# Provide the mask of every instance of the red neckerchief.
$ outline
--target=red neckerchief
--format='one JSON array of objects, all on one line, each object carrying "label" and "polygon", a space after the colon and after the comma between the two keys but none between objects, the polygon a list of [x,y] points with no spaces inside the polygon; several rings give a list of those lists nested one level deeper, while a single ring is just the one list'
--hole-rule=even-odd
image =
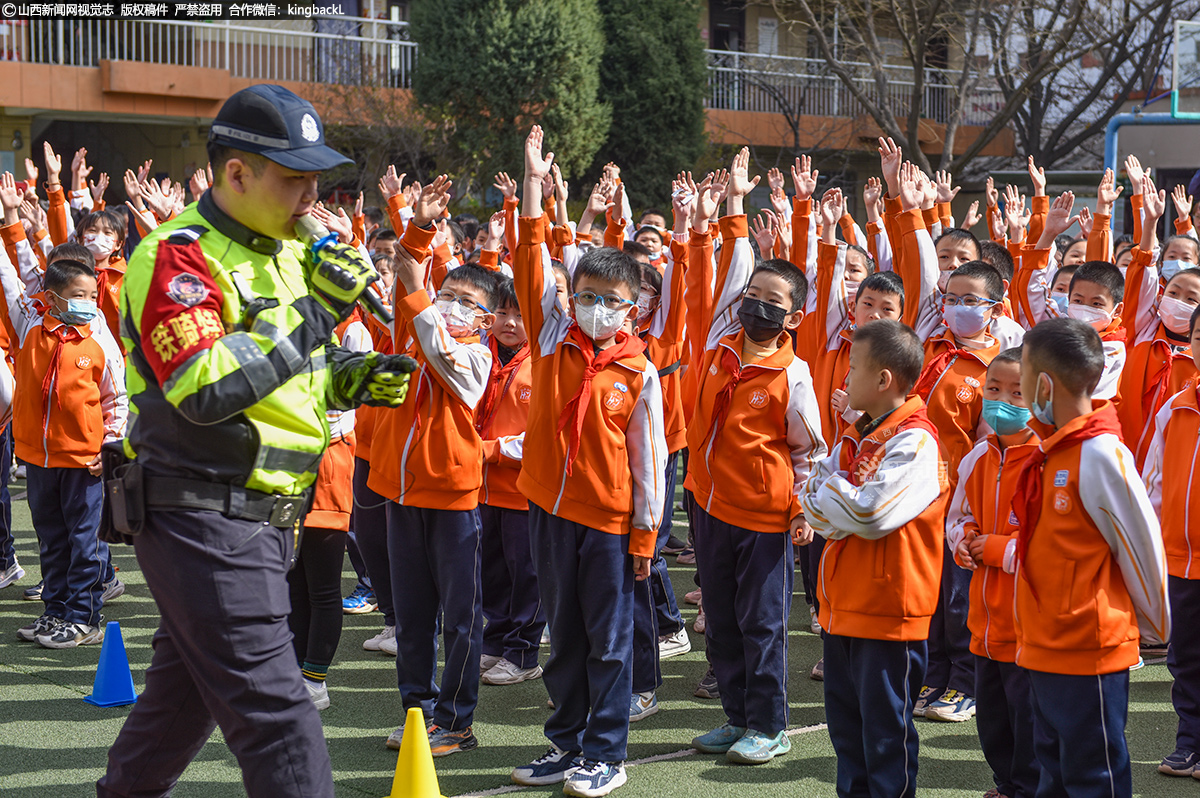
[{"label": "red neckerchief", "polygon": [[721,345],[720,350],[721,367],[729,376],[725,384],[718,393],[714,401],[712,422],[705,440],[709,439],[723,426],[728,415],[733,393],[744,376],[742,363],[737,353],[727,345]]},{"label": "red neckerchief", "polygon": [[476,412],[476,428],[482,437],[490,439],[490,429],[496,407],[503,389],[507,388],[508,382],[524,360],[530,356],[530,349],[527,341],[519,348],[507,364],[502,364],[498,352],[499,343],[494,335],[489,337],[488,346],[492,353],[492,364],[488,382]]},{"label": "red neckerchief", "polygon": [[1128,338],[1126,329],[1122,326],[1120,318],[1115,318],[1106,329],[1100,332],[1100,337],[1103,342],[1125,342]]},{"label": "red neckerchief", "polygon": [[[1123,432],[1114,406],[1111,401],[1097,401],[1092,412],[1083,417],[1079,426],[1063,435],[1049,434],[1045,435],[1036,450],[1031,453],[1021,466],[1017,479],[1013,508],[1020,523],[1018,531],[1017,554],[1019,563],[1024,562],[1030,539],[1041,513],[1043,496],[1043,471],[1048,454],[1069,447],[1100,435],[1110,433],[1120,437]],[[1036,601],[1037,595],[1031,584],[1031,590]]]},{"label": "red neckerchief", "polygon": [[51,355],[51,360],[43,380],[42,390],[43,408],[43,426],[44,428],[50,409],[51,394],[53,390],[53,399],[56,406],[61,407],[60,394],[60,385],[58,380],[63,344],[68,341],[82,340],[84,336],[77,328],[60,322],[58,328],[50,329],[43,325],[46,332],[55,337],[55,348]]},{"label": "red neckerchief", "polygon": [[582,428],[591,393],[592,381],[597,374],[609,365],[619,360],[639,355],[644,352],[644,343],[637,337],[619,330],[614,344],[598,353],[594,353],[594,342],[583,333],[576,324],[569,329],[566,338],[576,345],[587,364],[580,385],[575,394],[564,407],[556,427],[559,434],[570,424],[570,432],[565,469],[569,476],[572,472],[573,462],[578,453]]},{"label": "red neckerchief", "polygon": [[1169,389],[1173,360],[1177,357],[1174,351],[1174,344],[1166,338],[1164,332],[1150,341],[1152,353],[1156,350],[1161,350],[1160,364],[1156,367],[1153,363],[1148,363],[1142,398],[1143,404],[1143,412],[1148,418],[1152,418],[1154,414],[1170,394]]},{"label": "red neckerchief", "polygon": [[924,368],[912,393],[918,395],[924,402],[928,402],[930,394],[944,373],[958,357],[977,357],[976,353],[995,346],[994,339],[992,344],[982,349],[970,349],[958,346],[956,340],[953,335],[949,335],[947,339],[951,344],[951,348],[934,357]]}]

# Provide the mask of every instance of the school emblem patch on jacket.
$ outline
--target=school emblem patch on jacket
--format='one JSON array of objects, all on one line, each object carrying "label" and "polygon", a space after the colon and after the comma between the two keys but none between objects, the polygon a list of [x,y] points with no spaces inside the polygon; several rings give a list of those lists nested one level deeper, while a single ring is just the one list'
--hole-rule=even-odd
[{"label": "school emblem patch on jacket", "polygon": [[196,306],[205,300],[209,294],[209,290],[198,277],[190,274],[183,273],[172,278],[168,284],[167,294],[174,302],[188,308]]},{"label": "school emblem patch on jacket", "polygon": [[76,359],[76,364],[79,369],[86,369],[90,367],[92,362],[91,357],[86,355],[82,355]]},{"label": "school emblem patch on jacket", "polygon": [[623,404],[624,400],[624,396],[622,392],[615,390],[611,390],[604,396],[604,404],[607,409],[611,411],[617,411]]},{"label": "school emblem patch on jacket", "polygon": [[760,388],[753,391],[749,399],[749,404],[754,408],[758,409],[764,407],[768,401],[768,394],[766,390]]}]

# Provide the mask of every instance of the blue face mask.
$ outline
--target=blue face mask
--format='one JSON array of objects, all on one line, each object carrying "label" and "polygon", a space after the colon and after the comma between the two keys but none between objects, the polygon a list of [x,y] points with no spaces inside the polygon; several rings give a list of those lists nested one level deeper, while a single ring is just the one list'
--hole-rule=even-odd
[{"label": "blue face mask", "polygon": [[1195,269],[1197,265],[1175,259],[1171,260],[1164,260],[1161,265],[1160,273],[1164,281],[1168,281],[1181,271],[1188,269]]},{"label": "blue face mask", "polygon": [[1024,429],[1031,414],[1029,409],[1016,406],[1003,401],[983,399],[982,415],[983,419],[997,434],[1006,436],[1014,434]]},{"label": "blue face mask", "polygon": [[1064,316],[1067,315],[1067,310],[1069,302],[1069,294],[1065,292],[1052,292],[1050,298],[1056,305],[1060,314]]},{"label": "blue face mask", "polygon": [[1038,379],[1040,385],[1043,376],[1047,377],[1047,382],[1048,386],[1047,397],[1044,404],[1038,404],[1036,396],[1031,400],[1029,409],[1033,417],[1040,422],[1049,426],[1054,427],[1053,411],[1052,404],[1052,383],[1047,375],[1044,372],[1039,374]]},{"label": "blue face mask", "polygon": [[[52,314],[65,324],[73,326],[87,326],[98,314],[98,308],[95,302],[82,299],[68,299],[67,304],[67,310]],[[60,295],[54,294],[58,299],[63,299]]]}]

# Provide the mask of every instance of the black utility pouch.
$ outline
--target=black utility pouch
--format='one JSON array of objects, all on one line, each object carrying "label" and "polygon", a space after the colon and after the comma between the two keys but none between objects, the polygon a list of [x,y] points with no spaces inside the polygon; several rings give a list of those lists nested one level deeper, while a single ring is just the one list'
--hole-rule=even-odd
[{"label": "black utility pouch", "polygon": [[142,533],[145,519],[145,498],[142,467],[137,463],[127,458],[120,442],[113,442],[103,445],[101,453],[105,498],[100,528],[100,539],[106,542],[132,544],[132,537]]}]

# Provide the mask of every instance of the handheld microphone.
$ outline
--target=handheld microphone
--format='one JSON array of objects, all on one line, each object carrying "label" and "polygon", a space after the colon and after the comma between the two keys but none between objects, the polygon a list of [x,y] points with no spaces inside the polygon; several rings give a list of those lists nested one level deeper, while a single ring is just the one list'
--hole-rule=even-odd
[{"label": "handheld microphone", "polygon": [[[311,215],[306,215],[299,218],[296,223],[294,229],[298,237],[310,246],[314,255],[327,245],[337,241],[337,235],[331,232],[315,218]],[[394,319],[393,314],[386,308],[378,295],[368,287],[359,296],[357,300],[362,308],[371,313],[385,324],[391,324]]]}]

